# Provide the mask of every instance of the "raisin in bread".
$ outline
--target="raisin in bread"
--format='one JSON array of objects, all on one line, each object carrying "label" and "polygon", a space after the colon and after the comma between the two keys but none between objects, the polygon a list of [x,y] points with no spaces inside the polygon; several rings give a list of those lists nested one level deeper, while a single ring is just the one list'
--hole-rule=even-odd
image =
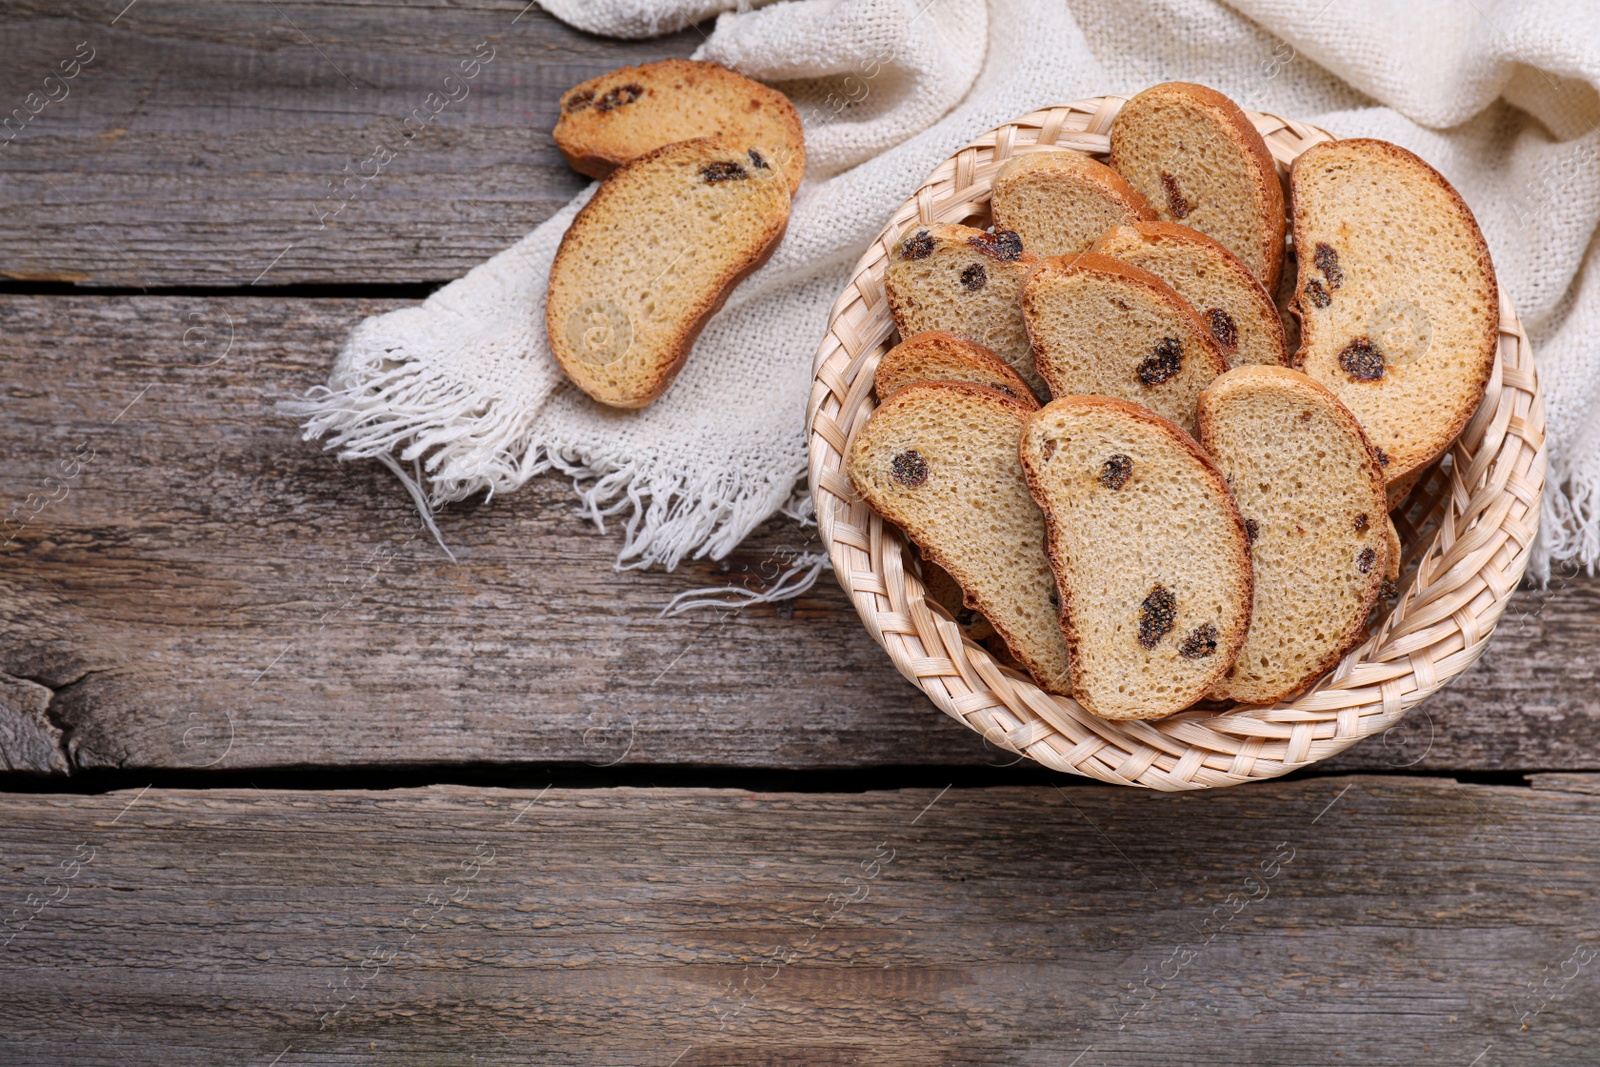
[{"label": "raisin in bread", "polygon": [[1096,238],[1112,226],[1154,219],[1156,215],[1141,195],[1110,167],[1074,151],[1031,152],[1011,159],[1000,168],[992,182],[991,209],[995,228],[1016,231],[1029,251],[1040,256],[1073,255],[1086,251]]},{"label": "raisin in bread", "polygon": [[1074,696],[1088,711],[1108,719],[1154,719],[1182,710],[1203,696],[1231,667],[1249,629],[1252,592],[1251,568],[1246,530],[1222,477],[1193,440],[1172,423],[1124,400],[1076,395],[1055,400],[1028,418],[1019,449],[1026,482],[1046,517],[1049,557],[1061,594],[1060,624],[1069,650]]},{"label": "raisin in bread", "polygon": [[901,528],[927,558],[942,567],[963,588],[966,607],[981,613],[1043,689],[1061,694],[1070,690],[1065,644],[1056,623],[1056,585],[1044,552],[1044,520],[1023,482],[1017,443],[1030,409],[1021,402],[986,387],[968,383],[938,382],[907,385],[876,409],[848,447],[845,466],[853,487],[876,512]]},{"label": "raisin in bread", "polygon": [[1091,250],[1157,275],[1175,289],[1201,317],[1230,366],[1287,363],[1281,316],[1271,297],[1247,267],[1221,244],[1192,228],[1173,223],[1149,222],[1113,227],[1096,241]]},{"label": "raisin in bread", "polygon": [[1109,164],[1143,194],[1162,221],[1182,223],[1215,238],[1243,261],[1270,294],[1276,291],[1284,259],[1286,222],[1283,192],[1271,154],[1259,132],[1235,102],[1206,86],[1175,82],[1154,86],[1131,98],[1112,121]]},{"label": "raisin in bread", "polygon": [[606,181],[574,220],[561,242],[551,269],[545,322],[552,351],[572,383],[597,401],[620,408],[644,407],[664,392],[678,372],[701,329],[739,281],[760,266],[782,240],[791,202],[786,182],[773,167],[753,163],[766,146],[731,146],[711,138],[668,145],[625,165]]},{"label": "raisin in bread", "polygon": [[1031,390],[1018,374],[984,347],[945,331],[924,331],[901,342],[882,357],[874,374],[874,389],[881,402],[905,386],[922,381],[963,381],[987,386],[1020,400],[1032,409],[1038,406]]},{"label": "raisin in bread", "polygon": [[1297,159],[1291,172],[1299,282],[1295,305],[1303,333],[1296,361],[1354,412],[1384,462],[1385,476],[1393,485],[1425,466],[1442,453],[1466,425],[1480,403],[1493,368],[1498,342],[1498,291],[1489,251],[1470,209],[1443,177],[1409,151],[1383,141],[1356,139],[1314,144]]},{"label": "raisin in bread", "polygon": [[765,157],[787,177],[791,193],[798,188],[805,168],[805,150],[801,123],[791,101],[783,94],[714,63],[674,58],[637,66],[624,67],[582,83],[563,95],[561,115],[553,132],[554,140],[574,171],[603,179],[619,166],[667,144],[709,136],[720,136],[731,143],[768,146]]},{"label": "raisin in bread", "polygon": [[1116,397],[1137,403],[1193,432],[1195,403],[1201,391],[1228,367],[1207,327],[1178,293],[1154,275],[1105,256],[1087,253],[1071,259],[1051,258],[1026,282],[1021,299],[1022,314],[1034,347],[1035,364],[1054,396],[1093,395]]},{"label": "raisin in bread", "polygon": [[1036,393],[1044,394],[1044,384],[1036,372],[1017,300],[1022,286],[1038,264],[1039,258],[1024,250],[1020,237],[1011,231],[988,232],[963,225],[947,224],[914,224],[906,229],[890,254],[884,282],[890,310],[902,339],[927,330],[943,330],[983,345],[1012,367]]},{"label": "raisin in bread", "polygon": [[1376,456],[1354,416],[1328,390],[1301,373],[1282,367],[1245,367],[1225,373],[1202,394],[1199,404],[1200,442],[1229,483],[1251,539],[1255,595],[1250,631],[1235,664],[1209,692],[1214,699],[1269,705],[1304,691],[1365,637],[1367,621],[1389,569],[1391,550],[1382,474]]},{"label": "raisin in bread", "polygon": [[[995,637],[995,631],[982,614],[966,605],[965,596],[959,584],[941,566],[923,557],[920,563],[927,597],[945,608],[961,629],[963,636],[977,642],[986,642]],[[1019,664],[1016,669],[1025,671]],[[999,642],[1000,647],[1004,647],[1004,642]]]}]

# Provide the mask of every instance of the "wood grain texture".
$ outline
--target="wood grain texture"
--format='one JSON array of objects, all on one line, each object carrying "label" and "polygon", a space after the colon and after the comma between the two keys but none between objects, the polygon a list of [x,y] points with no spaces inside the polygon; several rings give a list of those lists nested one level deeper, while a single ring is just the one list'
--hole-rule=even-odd
[{"label": "wood grain texture", "polygon": [[[376,465],[336,465],[272,411],[273,400],[320,381],[343,333],[363,316],[397,304],[345,300],[0,297],[2,515],[0,671],[20,681],[0,689],[0,744],[10,765],[52,773],[73,767],[235,768],[301,765],[544,761],[807,768],[934,764],[1005,765],[1014,759],[940,714],[894,672],[831,579],[788,606],[660,619],[658,612],[678,591],[739,581],[758,588],[814,536],[783,521],[771,524],[735,559],[731,574],[705,561],[668,573],[613,570],[618,541],[576,516],[568,482],[548,477],[488,505],[451,508],[439,525],[462,563],[452,566],[419,528],[400,486]],[[1518,597],[1485,660],[1401,727],[1356,749],[1335,766],[1594,769],[1600,749],[1600,696],[1591,649],[1600,633],[1600,582],[1574,578]]]},{"label": "wood grain texture", "polygon": [[1095,787],[807,794],[693,790],[403,790],[379,793],[127,792],[91,797],[9,795],[0,800],[0,901],[10,919],[0,963],[0,1021],[8,1064],[551,1064],[1038,1065],[1570,1064],[1592,1062],[1600,1007],[1595,885],[1600,882],[1600,802],[1580,789],[1521,789],[1391,777],[1350,777],[1169,797]]},{"label": "wood grain texture", "polygon": [[[539,478],[517,494],[447,511],[440,528],[462,562],[452,566],[422,531],[399,485],[377,465],[336,465],[272,410],[273,400],[320,382],[344,332],[363,316],[398,304],[350,300],[0,297],[0,389],[7,418],[0,425],[0,543],[0,671],[18,680],[0,689],[0,748],[9,765],[55,774],[72,767],[229,768],[343,764],[551,762],[842,768],[881,765],[1007,765],[1015,758],[941,715],[894,671],[831,579],[787,606],[661,619],[659,609],[684,589],[740,582],[759,588],[814,536],[781,520],[765,527],[725,571],[711,562],[688,563],[673,574],[613,570],[618,540],[578,517],[565,479]],[[1560,577],[1551,590],[1519,593],[1485,659],[1396,730],[1356,748],[1332,767],[1588,770],[1600,764],[1600,696],[1592,650],[1600,632],[1600,581]]]},{"label": "wood grain texture", "polygon": [[[568,28],[524,0],[482,0],[453,4],[260,2],[224,3],[189,0],[137,3],[111,25],[123,3],[7,3],[0,15],[9,60],[0,67],[0,117],[19,107],[86,42],[94,58],[25,124],[0,136],[0,277],[122,286],[415,282],[456,278],[550,216],[588,181],[569,170],[551,139],[560,94],[580,81],[625,64],[688,54],[704,40],[699,28],[644,42],[605,41]],[[494,55],[465,83],[443,84],[482,44]],[[397,150],[393,161],[368,163],[382,141]],[[404,137],[404,121],[419,107],[428,121],[414,120],[415,137]],[[457,97],[433,112],[432,93]]]}]

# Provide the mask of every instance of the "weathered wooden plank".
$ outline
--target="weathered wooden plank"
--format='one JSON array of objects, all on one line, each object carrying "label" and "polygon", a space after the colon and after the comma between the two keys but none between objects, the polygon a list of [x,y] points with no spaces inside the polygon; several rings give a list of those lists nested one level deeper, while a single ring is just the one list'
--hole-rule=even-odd
[{"label": "weathered wooden plank", "polygon": [[[564,479],[540,479],[518,494],[449,511],[439,523],[462,563],[452,566],[417,527],[407,499],[387,473],[373,465],[340,467],[271,411],[272,399],[321,381],[342,333],[363,315],[394,304],[344,300],[11,297],[0,300],[0,389],[6,418],[0,425],[0,543],[0,672],[20,681],[0,687],[0,750],[10,765],[59,770],[57,734],[77,767],[236,768],[298,765],[549,761],[807,768],[929,764],[1004,765],[1015,759],[943,716],[895,673],[831,580],[790,606],[662,620],[658,610],[683,589],[772,576],[815,535],[780,521],[765,527],[730,575],[703,561],[669,574],[613,571],[617,536],[598,536],[577,516]],[[1600,581],[1564,578],[1549,592],[1521,593],[1485,659],[1408,726],[1358,748],[1333,767],[1594,769],[1600,760],[1600,695],[1592,652],[1600,632]]]},{"label": "weathered wooden plank", "polygon": [[697,790],[500,791],[447,788],[369,793],[164,792],[0,797],[0,900],[10,921],[0,962],[0,1022],[10,1064],[276,1063],[823,1064],[1552,1064],[1592,1063],[1600,1008],[1595,884],[1600,883],[1600,804],[1590,794],[1358,776],[1172,797],[1088,787],[793,795]]},{"label": "weathered wooden plank", "polygon": [[[0,16],[9,61],[0,67],[0,119],[22,107],[0,136],[0,277],[125,286],[220,285],[429,281],[457,277],[544,220],[581,188],[584,180],[567,169],[550,137],[560,94],[574,84],[616,66],[690,52],[704,39],[699,28],[644,42],[609,41],[573,31],[522,0],[420,5],[397,2],[328,5],[287,0],[222,4],[193,0],[127,5],[123,3],[8,3]],[[374,158],[382,142],[395,150],[393,160]]]}]

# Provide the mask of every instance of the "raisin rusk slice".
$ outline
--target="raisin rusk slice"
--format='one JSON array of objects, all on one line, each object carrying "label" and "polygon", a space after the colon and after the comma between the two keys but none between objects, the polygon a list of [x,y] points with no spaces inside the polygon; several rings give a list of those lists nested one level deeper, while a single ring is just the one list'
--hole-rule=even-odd
[{"label": "raisin rusk slice", "polygon": [[1117,397],[1137,403],[1191,431],[1194,425],[1194,405],[1202,389],[1228,368],[1213,335],[1182,295],[1153,274],[1100,254],[1088,253],[1073,257],[1053,257],[1028,279],[1021,296],[1021,311],[1033,347],[1035,364],[1054,396],[1095,395]]},{"label": "raisin rusk slice", "polygon": [[1128,100],[1111,123],[1109,164],[1146,198],[1162,222],[1179,223],[1210,236],[1238,257],[1269,293],[1276,292],[1285,253],[1286,214],[1282,189],[1270,151],[1248,116],[1229,98],[1203,85],[1173,82],[1151,87]]},{"label": "raisin rusk slice", "polygon": [[1169,421],[1127,401],[1101,396],[1069,396],[1052,401],[1027,419],[1019,449],[1028,488],[1046,516],[1049,557],[1062,598],[1061,625],[1071,663],[1074,696],[1088,711],[1108,719],[1153,719],[1182,710],[1201,698],[1232,666],[1250,627],[1252,578],[1247,532],[1223,477],[1191,437]]},{"label": "raisin rusk slice", "polygon": [[619,166],[667,144],[707,136],[721,136],[730,143],[769,146],[752,166],[775,166],[784,173],[791,192],[797,189],[806,166],[802,127],[793,105],[784,94],[713,63],[675,58],[616,70],[575,86],[561,98],[561,114],[552,136],[574,171],[602,179]]},{"label": "raisin rusk slice", "polygon": [[1038,406],[1029,387],[1018,374],[986,348],[946,331],[927,331],[909,336],[882,357],[874,374],[874,389],[881,402],[900,389],[919,381],[964,381],[987,386],[1022,402],[1031,409]]},{"label": "raisin rusk slice", "polygon": [[1013,655],[1047,692],[1066,693],[1070,686],[1065,644],[1058,625],[1055,581],[1045,556],[1044,519],[1023,481],[1017,442],[1031,405],[984,385],[965,382],[913,382],[893,392],[871,415],[846,449],[845,468],[852,485],[871,508],[904,531],[925,558],[941,567],[963,590],[965,607],[985,617]]},{"label": "raisin rusk slice", "polygon": [[1297,371],[1279,367],[1244,367],[1220,377],[1199,399],[1199,434],[1206,451],[1228,479],[1240,509],[1255,530],[1251,545],[1255,584],[1254,612],[1249,634],[1234,667],[1212,688],[1211,697],[1254,704],[1272,703],[1302,693],[1365,637],[1367,621],[1387,574],[1393,574],[1382,469],[1355,416],[1326,388]]},{"label": "raisin rusk slice", "polygon": [[791,201],[786,181],[774,168],[753,162],[770,154],[768,145],[731,145],[713,138],[668,145],[619,168],[579,213],[562,240],[551,269],[545,316],[551,350],[569,379],[588,396],[613,407],[645,407],[669,388],[702,328],[740,281],[762,264],[782,239]]},{"label": "raisin rusk slice", "polygon": [[1285,365],[1288,361],[1279,309],[1248,267],[1216,240],[1190,227],[1168,222],[1142,222],[1113,228],[1100,236],[1090,251],[1112,257],[1158,276],[1180,294],[1200,316],[1230,366],[1262,364]]},{"label": "raisin rusk slice", "polygon": [[1353,412],[1377,451],[1389,484],[1404,485],[1439,456],[1465,427],[1481,401],[1492,372],[1498,340],[1498,289],[1488,249],[1470,209],[1443,177],[1411,152],[1381,140],[1351,139],[1315,144],[1297,159],[1291,171],[1296,249],[1300,249],[1295,307],[1302,328],[1297,363]]},{"label": "raisin rusk slice", "polygon": [[884,282],[890,310],[902,340],[927,331],[943,331],[982,346],[1009,366],[1035,394],[1044,395],[1045,387],[1036,371],[1018,303],[1021,287],[1040,261],[1026,249],[1016,233],[1003,230],[992,232],[956,224],[913,224],[905,229],[890,250]]}]

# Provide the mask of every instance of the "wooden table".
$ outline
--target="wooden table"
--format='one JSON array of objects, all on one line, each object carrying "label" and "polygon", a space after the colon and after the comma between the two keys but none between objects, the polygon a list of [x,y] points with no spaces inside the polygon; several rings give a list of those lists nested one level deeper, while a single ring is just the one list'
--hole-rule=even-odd
[{"label": "wooden table", "polygon": [[[758,584],[814,535],[775,521],[725,565],[694,562],[671,574],[613,570],[618,534],[595,535],[561,478],[439,517],[459,562],[445,560],[386,471],[333,463],[272,410],[274,400],[321,381],[345,331],[364,315],[412,302],[530,230],[581,187],[549,142],[560,90],[620,63],[692,52],[701,30],[634,44],[583,37],[516,0],[435,6],[124,0],[70,5],[14,0],[1,7],[0,111],[24,108],[0,154],[0,515],[8,515],[0,557],[0,1049],[5,1064],[1188,1064],[1578,1064],[1600,1059],[1600,803],[1600,581],[1571,574],[1518,594],[1484,660],[1400,727],[1293,781],[1176,798],[1103,788],[1027,767],[945,718],[898,677],[831,582],[779,606],[666,619],[657,612],[678,590],[734,580]],[[491,54],[475,77],[380,174],[344,181],[464,59]]]}]

